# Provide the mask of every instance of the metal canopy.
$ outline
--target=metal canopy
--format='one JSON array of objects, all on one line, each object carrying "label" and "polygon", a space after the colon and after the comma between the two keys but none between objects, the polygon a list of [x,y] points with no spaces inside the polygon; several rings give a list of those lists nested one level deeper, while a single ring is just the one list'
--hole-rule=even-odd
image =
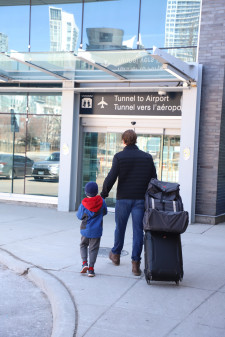
[{"label": "metal canopy", "polygon": [[75,54],[72,52],[34,52],[26,53],[16,52],[0,53],[0,82],[20,82],[39,81],[43,82],[48,81],[52,82],[69,80],[80,83],[85,82],[130,82],[184,82],[188,84],[197,81],[197,65],[190,65],[159,49],[154,46],[152,55],[149,51],[143,50],[93,51],[86,51],[80,50]]}]

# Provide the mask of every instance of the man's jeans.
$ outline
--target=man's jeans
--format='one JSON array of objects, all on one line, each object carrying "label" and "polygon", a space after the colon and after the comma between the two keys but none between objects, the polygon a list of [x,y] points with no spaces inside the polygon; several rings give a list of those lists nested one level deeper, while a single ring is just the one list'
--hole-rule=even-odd
[{"label": "man's jeans", "polygon": [[115,254],[121,254],[122,249],[124,244],[124,240],[126,228],[128,220],[130,214],[132,215],[133,235],[133,239],[132,254],[131,258],[135,261],[141,261],[141,256],[143,245],[143,218],[145,209],[144,206],[144,200],[121,199],[116,201],[115,214],[116,227],[115,232],[114,242],[114,246],[111,251]]}]

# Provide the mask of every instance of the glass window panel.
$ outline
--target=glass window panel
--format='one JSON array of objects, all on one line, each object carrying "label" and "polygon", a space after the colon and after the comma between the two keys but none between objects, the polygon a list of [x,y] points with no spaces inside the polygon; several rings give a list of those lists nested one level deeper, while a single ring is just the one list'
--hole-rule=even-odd
[{"label": "glass window panel", "polygon": [[[163,69],[162,63],[158,62],[148,51],[142,50],[124,50],[117,51],[80,51],[75,55],[69,52],[41,53],[36,52],[30,53],[9,53],[10,57],[0,54],[0,75],[7,76],[15,80],[19,79],[24,80],[34,79],[47,80],[52,79],[53,81],[57,80],[68,79],[80,81],[83,80],[114,80],[119,77],[121,79],[146,79],[173,80],[178,78]],[[39,67],[40,71],[34,68]],[[20,62],[14,60],[20,60]]]},{"label": "glass window panel", "polygon": [[[29,95],[0,95],[0,181],[0,192],[57,196],[58,192],[58,182],[59,172],[60,152],[61,108],[61,95],[42,95],[27,96]],[[27,103],[29,103],[29,112],[28,119],[26,111]],[[33,164],[37,165],[38,170],[32,170]]]},{"label": "glass window panel", "polygon": [[197,48],[195,47],[191,48],[175,48],[166,50],[167,53],[172,55],[186,62],[196,62],[197,60]]},{"label": "glass window panel", "polygon": [[138,134],[137,141],[137,145],[139,148],[139,149],[152,155],[153,159],[156,169],[158,179],[160,179],[161,163],[160,152],[161,146],[162,136],[158,135],[140,134]]},{"label": "glass window panel", "polygon": [[[81,38],[80,36],[81,32],[82,8],[82,3],[77,3],[75,4],[60,4],[52,5],[32,6],[31,27],[31,51],[74,51],[78,49]],[[41,19],[41,25],[40,22],[40,17]]]},{"label": "glass window panel", "polygon": [[0,34],[0,52],[6,52],[11,50],[22,51],[27,51],[29,42],[29,6],[1,6]]},{"label": "glass window panel", "polygon": [[36,81],[41,80],[53,80],[58,79],[52,75],[45,72],[44,71],[35,69],[32,65],[22,63],[25,61],[31,62],[31,57],[30,57],[26,60],[24,55],[32,55],[29,53],[25,54],[16,52],[12,51],[14,52],[8,53],[6,54],[8,55],[0,54],[0,76],[3,76],[3,78],[17,80],[31,80],[35,79]]},{"label": "glass window panel", "polygon": [[154,46],[160,47],[164,47],[165,33],[165,24],[166,16],[167,0],[160,0],[156,1],[152,0],[143,0],[141,6],[141,10],[140,33],[140,48],[151,48]]},{"label": "glass window panel", "polygon": [[16,94],[14,95],[10,94],[12,95],[0,95],[0,114],[3,113],[9,113],[13,112],[17,114],[22,114],[26,113],[27,101],[27,96],[25,95],[20,95]]},{"label": "glass window panel", "polygon": [[[98,70],[93,66],[81,60],[72,53],[66,52],[59,52],[39,53],[36,52],[32,53],[22,53],[18,55],[17,52],[17,57],[21,58],[23,61],[30,62],[34,65],[40,67],[53,73],[59,76],[63,76],[67,79],[75,80],[96,79],[115,79],[112,75],[108,75],[107,73],[102,70]],[[19,72],[17,76],[23,77],[23,79],[28,79],[32,76],[36,81],[39,75],[43,80],[52,78],[53,80],[57,80],[58,78],[49,75],[45,73],[41,73],[37,71],[31,67],[30,68],[26,65],[28,69],[22,73]],[[11,76],[16,76],[7,71],[6,75]],[[0,70],[1,68],[1,62],[0,64]],[[83,56],[83,53],[80,54]],[[13,53],[9,55],[13,55]],[[0,57],[1,60],[1,54]]]},{"label": "glass window panel", "polygon": [[0,177],[1,181],[0,188],[0,192],[10,192],[20,194],[24,193],[24,178],[25,174],[31,174],[32,161],[28,163],[28,159],[26,160],[25,154],[25,150],[26,120],[26,115],[18,114],[2,114],[0,117]]},{"label": "glass window panel", "polygon": [[61,120],[61,116],[43,116],[35,115],[30,117],[29,115],[27,133],[27,146],[26,153],[29,158],[34,161],[31,176],[26,176],[26,194],[44,195],[51,196],[58,196],[58,184],[60,161],[59,157],[60,149],[60,140]]},{"label": "glass window panel", "polygon": [[179,168],[180,148],[180,136],[165,136],[164,141],[163,152],[162,173],[162,180],[165,181],[174,182],[178,182],[179,180]]},{"label": "glass window panel", "polygon": [[53,115],[57,115],[61,114],[61,103],[62,99],[61,94],[59,95],[51,95],[29,96],[29,109],[28,113],[31,114],[36,114]]},{"label": "glass window panel", "polygon": [[10,193],[12,188],[12,183],[10,179],[10,172],[12,172],[12,164],[13,142],[13,133],[11,130],[11,116],[8,114],[4,114],[0,115],[0,192],[6,192]]},{"label": "glass window panel", "polygon": [[[11,126],[11,128],[13,135],[13,144],[14,142],[13,151],[14,155],[13,162],[13,187],[12,192],[18,194],[23,194],[25,189],[25,184],[24,180],[26,175],[31,175],[32,166],[32,162],[28,157],[27,159],[25,155],[26,141],[26,114],[11,114],[11,124],[15,124]],[[14,121],[12,120],[14,116]]]},{"label": "glass window panel", "polygon": [[[185,1],[181,0],[172,2],[165,0],[154,1],[142,0],[140,33],[141,43],[141,48],[150,48],[154,45],[158,47],[169,47],[171,48],[178,47],[197,46],[199,30],[199,23],[201,0],[191,1]],[[188,48],[187,51],[184,47],[180,50],[175,48],[176,49],[168,51],[169,53],[188,62],[196,61],[196,52],[197,48]]]},{"label": "glass window panel", "polygon": [[138,30],[139,8],[139,0],[122,0],[118,1],[113,1],[91,2],[85,1],[84,12],[83,49],[88,50],[98,50],[121,49],[136,49],[137,36]]},{"label": "glass window panel", "polygon": [[82,57],[92,62],[95,62],[105,67],[117,74],[122,76],[128,79],[158,79],[162,80],[171,79],[175,79],[175,76],[162,69],[162,64],[153,58],[149,52],[142,50],[130,50],[128,51],[93,51],[87,52],[81,51],[78,53],[78,57]]}]

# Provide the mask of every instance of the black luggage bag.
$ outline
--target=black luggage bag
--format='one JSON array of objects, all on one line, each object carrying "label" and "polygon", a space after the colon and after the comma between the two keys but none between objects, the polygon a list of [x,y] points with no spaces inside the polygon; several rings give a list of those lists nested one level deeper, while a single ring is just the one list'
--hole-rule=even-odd
[{"label": "black luggage bag", "polygon": [[179,193],[180,185],[176,183],[166,182],[160,181],[154,178],[150,182],[147,190],[145,196],[145,211],[143,221],[144,230],[178,233],[180,234],[185,232],[187,228],[189,221],[189,217],[187,212],[183,210],[183,205],[181,197]]},{"label": "black luggage bag", "polygon": [[145,268],[144,272],[147,283],[150,284],[151,280],[160,281],[175,281],[178,286],[180,281],[182,281],[183,275],[183,263],[181,241],[180,234],[146,231],[145,233],[144,240]]}]

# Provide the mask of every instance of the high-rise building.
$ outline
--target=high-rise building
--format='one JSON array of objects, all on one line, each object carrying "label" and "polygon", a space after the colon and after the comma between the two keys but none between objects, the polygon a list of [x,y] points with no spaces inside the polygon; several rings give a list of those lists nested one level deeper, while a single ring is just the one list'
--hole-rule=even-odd
[{"label": "high-rise building", "polygon": [[[201,0],[168,0],[167,3],[166,19],[165,28],[165,47],[178,47],[197,46],[199,25],[200,7]],[[196,48],[183,48],[179,49],[170,50],[169,53],[176,57],[183,59],[185,61],[196,61]]]},{"label": "high-rise building", "polygon": [[6,34],[0,33],[0,52],[4,52],[8,51],[8,36]]},{"label": "high-rise building", "polygon": [[61,8],[49,7],[50,34],[50,51],[73,51],[75,50],[78,38],[78,34],[79,30],[76,24],[74,19],[74,15],[63,11]]}]

